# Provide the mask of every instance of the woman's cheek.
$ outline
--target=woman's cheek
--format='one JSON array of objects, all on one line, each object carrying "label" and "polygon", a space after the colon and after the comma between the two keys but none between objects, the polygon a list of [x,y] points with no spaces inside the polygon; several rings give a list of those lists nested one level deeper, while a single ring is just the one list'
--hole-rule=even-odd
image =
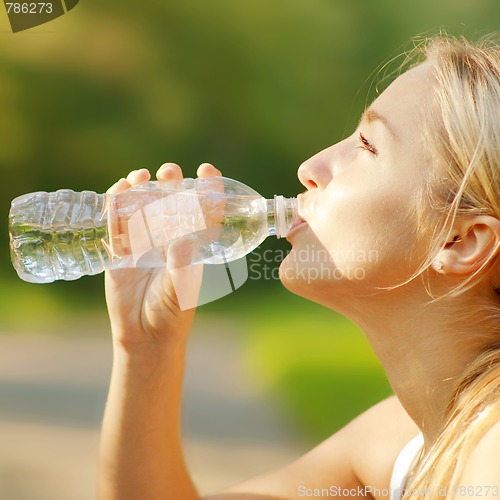
[{"label": "woman's cheek", "polygon": [[309,227],[296,235],[292,249],[280,268],[280,278],[285,285],[290,284],[295,287],[330,282],[331,286],[338,286],[338,280],[355,287],[365,281],[382,284],[396,272],[405,259],[405,250],[401,244],[404,237],[401,227],[408,227],[408,222],[402,215],[400,196],[381,182],[371,178],[370,183],[366,179],[363,183],[350,184],[338,182],[332,189],[328,188],[311,200],[306,216]]},{"label": "woman's cheek", "polygon": [[376,246],[377,240],[376,236],[373,232],[373,224],[365,217],[360,217],[360,212],[352,208],[347,209],[338,205],[333,205],[327,210],[321,211],[316,218],[310,221],[311,230],[314,234],[322,251],[325,255],[324,261],[328,260],[338,271],[338,275],[352,280],[355,274],[359,276],[366,264],[370,264],[374,259],[377,250]]}]

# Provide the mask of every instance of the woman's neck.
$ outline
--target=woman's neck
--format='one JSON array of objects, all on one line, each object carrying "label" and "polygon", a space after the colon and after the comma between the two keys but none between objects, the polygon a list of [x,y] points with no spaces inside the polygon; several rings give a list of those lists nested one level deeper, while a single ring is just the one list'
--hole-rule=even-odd
[{"label": "woman's neck", "polygon": [[[460,309],[453,314],[446,299],[432,303],[426,294],[420,301],[395,295],[394,299],[389,303],[381,297],[371,299],[368,305],[365,297],[362,310],[354,319],[363,330],[385,370],[393,390],[410,416],[423,432],[427,448],[433,443],[443,428],[446,416],[446,410],[456,384],[460,379],[466,367],[484,347],[478,340],[482,334],[481,327],[469,317],[467,321],[456,321],[460,314]],[[455,298],[454,303],[461,302]]]}]

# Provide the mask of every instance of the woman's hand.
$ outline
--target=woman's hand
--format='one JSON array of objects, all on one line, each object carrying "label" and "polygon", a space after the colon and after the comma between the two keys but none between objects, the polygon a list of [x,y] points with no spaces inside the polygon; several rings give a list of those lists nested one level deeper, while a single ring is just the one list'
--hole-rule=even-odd
[{"label": "woman's hand", "polygon": [[[111,322],[114,344],[127,350],[157,350],[171,340],[187,337],[194,315],[202,277],[202,264],[191,265],[191,254],[196,243],[194,237],[186,236],[179,239],[170,245],[168,249],[166,266],[152,269],[140,269],[132,268],[107,271],[105,275],[106,298]],[[118,194],[132,187],[150,180],[150,174],[145,168],[131,172],[126,179],[121,179],[107,191],[111,194]],[[174,163],[166,163],[160,167],[156,175],[159,181],[180,180],[184,177],[181,168]],[[209,164],[203,164],[198,168],[197,175],[204,178],[222,175],[220,171]]]}]

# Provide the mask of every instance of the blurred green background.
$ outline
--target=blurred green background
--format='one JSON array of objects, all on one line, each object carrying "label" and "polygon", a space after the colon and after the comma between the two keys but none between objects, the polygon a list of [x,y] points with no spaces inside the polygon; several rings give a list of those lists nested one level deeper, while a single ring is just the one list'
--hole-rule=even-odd
[{"label": "blurred green background", "polygon": [[[496,30],[500,17],[499,0],[377,0],[289,0],[135,1],[83,0],[70,13],[46,25],[19,34],[10,33],[5,15],[2,19],[0,51],[0,170],[4,180],[0,185],[2,221],[0,330],[5,334],[55,332],[81,322],[101,321],[105,314],[102,276],[83,278],[77,282],[34,285],[21,282],[9,263],[7,216],[11,199],[26,192],[67,188],[102,192],[132,169],[144,167],[153,172],[165,161],[179,162],[187,176],[194,176],[199,163],[212,162],[227,176],[242,180],[267,197],[280,193],[289,196],[303,190],[296,177],[296,170],[303,160],[349,134],[375,90],[369,88],[377,65],[399,53],[413,36],[444,28],[450,33],[475,36]],[[233,316],[249,326],[245,341],[247,362],[258,375],[258,379],[289,412],[303,434],[313,441],[327,436],[364,409],[391,392],[382,370],[357,327],[334,313],[289,294],[276,280],[250,280],[233,295],[200,308],[199,316]],[[257,251],[289,248],[286,241],[268,241]]]}]

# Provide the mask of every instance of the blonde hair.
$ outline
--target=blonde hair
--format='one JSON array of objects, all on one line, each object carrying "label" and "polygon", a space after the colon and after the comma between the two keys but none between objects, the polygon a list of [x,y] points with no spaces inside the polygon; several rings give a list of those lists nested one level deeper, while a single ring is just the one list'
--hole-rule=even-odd
[{"label": "blonde hair", "polygon": [[[500,220],[500,44],[492,37],[473,44],[465,39],[440,35],[417,47],[416,51],[424,54],[426,60],[431,63],[436,81],[431,109],[425,115],[426,143],[432,165],[421,195],[430,207],[442,217],[440,225],[421,214],[420,231],[433,234],[430,254],[415,275],[424,276],[436,255],[450,238],[453,222],[458,215],[491,215]],[[491,294],[493,298],[482,312],[488,320],[488,331],[483,338],[487,344],[480,355],[467,367],[461,380],[456,384],[445,414],[445,424],[439,437],[418,464],[402,498],[436,498],[440,491],[450,497],[455,493],[468,456],[483,434],[496,422],[500,420],[500,303],[499,286],[499,252],[498,246],[482,266],[447,295],[457,296],[473,287],[490,271],[496,286]]]}]

